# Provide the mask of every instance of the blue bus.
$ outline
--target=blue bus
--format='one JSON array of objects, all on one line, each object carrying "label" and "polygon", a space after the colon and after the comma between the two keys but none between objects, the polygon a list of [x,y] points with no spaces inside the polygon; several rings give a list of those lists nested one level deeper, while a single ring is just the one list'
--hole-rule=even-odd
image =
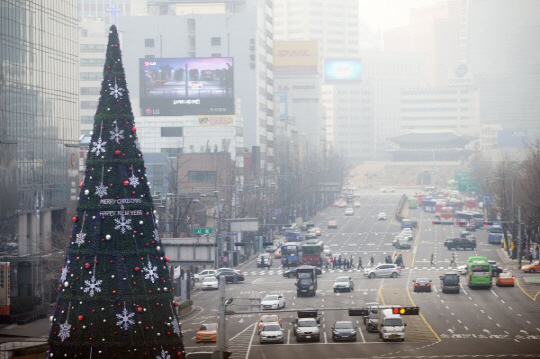
[{"label": "blue bus", "polygon": [[497,224],[495,224],[489,228],[488,233],[488,243],[490,244],[494,244],[501,245],[503,239],[504,231],[501,225]]},{"label": "blue bus", "polygon": [[302,256],[302,248],[301,244],[291,243],[284,243],[281,247],[281,262],[284,267],[299,266]]}]

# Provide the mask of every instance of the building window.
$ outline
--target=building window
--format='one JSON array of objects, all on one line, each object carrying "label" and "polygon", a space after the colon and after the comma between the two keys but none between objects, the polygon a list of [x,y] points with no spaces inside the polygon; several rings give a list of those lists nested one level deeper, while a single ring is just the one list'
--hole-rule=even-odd
[{"label": "building window", "polygon": [[153,47],[151,48],[155,47],[155,40],[153,39],[147,39],[143,40],[145,41],[145,47]]},{"label": "building window", "polygon": [[176,155],[183,153],[182,148],[161,148],[160,152],[167,155],[171,157],[178,156]]},{"label": "building window", "polygon": [[217,58],[220,58],[221,57],[221,53],[213,53],[212,52],[211,57]]},{"label": "building window", "polygon": [[101,88],[99,87],[83,87],[79,90],[81,90],[81,95],[99,95],[100,93]]},{"label": "building window", "polygon": [[81,72],[80,79],[84,81],[102,80],[102,73],[100,72]]},{"label": "building window", "polygon": [[211,45],[214,46],[220,46],[221,44],[221,37],[212,37],[211,40]]},{"label": "building window", "polygon": [[100,66],[100,67],[104,65],[104,59],[88,58],[81,58],[80,61],[80,65],[83,66]]},{"label": "building window", "polygon": [[106,50],[106,45],[104,44],[81,44],[80,47],[80,51],[83,52],[89,52],[104,53]]},{"label": "building window", "polygon": [[216,171],[189,171],[188,174],[188,182],[205,183],[216,183]]},{"label": "building window", "polygon": [[161,127],[161,137],[182,137],[183,133],[183,128],[181,127]]},{"label": "building window", "polygon": [[150,59],[152,59],[156,57],[153,55],[148,54],[143,57]]},{"label": "building window", "polygon": [[81,101],[81,109],[96,109],[98,105],[98,101]]},{"label": "building window", "polygon": [[94,116],[81,116],[81,123],[84,124],[92,124],[94,121]]}]

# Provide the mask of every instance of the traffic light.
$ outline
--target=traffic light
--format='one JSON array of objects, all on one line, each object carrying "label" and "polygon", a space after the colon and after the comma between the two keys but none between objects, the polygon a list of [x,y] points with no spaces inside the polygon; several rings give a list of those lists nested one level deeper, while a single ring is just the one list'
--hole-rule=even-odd
[{"label": "traffic light", "polygon": [[466,226],[467,224],[467,222],[459,221],[457,223],[458,226]]},{"label": "traffic light", "polygon": [[394,307],[392,308],[392,312],[393,314],[408,315],[419,315],[419,307],[415,306],[417,307]]},{"label": "traffic light", "polygon": [[348,310],[349,316],[367,316],[368,314],[368,309],[350,309]]}]

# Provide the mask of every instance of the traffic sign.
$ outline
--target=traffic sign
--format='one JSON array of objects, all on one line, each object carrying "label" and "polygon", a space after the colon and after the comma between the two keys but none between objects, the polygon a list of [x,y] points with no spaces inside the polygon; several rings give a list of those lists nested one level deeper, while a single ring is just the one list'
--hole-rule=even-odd
[{"label": "traffic sign", "polygon": [[213,234],[213,228],[211,227],[194,227],[193,230],[193,234],[196,235],[202,235]]}]

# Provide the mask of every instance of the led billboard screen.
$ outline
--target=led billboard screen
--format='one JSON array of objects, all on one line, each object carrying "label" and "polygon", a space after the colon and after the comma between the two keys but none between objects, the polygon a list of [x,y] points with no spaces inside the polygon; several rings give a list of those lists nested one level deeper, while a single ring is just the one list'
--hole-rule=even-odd
[{"label": "led billboard screen", "polygon": [[362,65],[360,59],[325,59],[324,64],[324,83],[336,83],[359,82],[362,80]]},{"label": "led billboard screen", "polygon": [[159,58],[155,59],[140,59],[140,104],[142,116],[172,116],[195,115],[229,115],[234,114],[234,94],[233,87],[234,69],[233,58]]}]

